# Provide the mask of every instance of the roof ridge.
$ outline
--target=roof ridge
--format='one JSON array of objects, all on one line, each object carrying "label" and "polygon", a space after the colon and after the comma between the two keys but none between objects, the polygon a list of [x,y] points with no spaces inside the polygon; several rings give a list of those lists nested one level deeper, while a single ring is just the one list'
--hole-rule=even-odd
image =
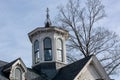
[{"label": "roof ridge", "polygon": [[83,60],[83,59],[87,59],[92,57],[94,55],[90,55],[90,56],[85,57],[81,59],[77,60],[76,61],[65,66],[60,69],[62,69],[63,68],[71,65]]},{"label": "roof ridge", "polygon": [[12,68],[11,67],[16,61],[21,59],[22,58],[18,58],[10,62],[3,66],[3,71],[8,68]]},{"label": "roof ridge", "polygon": [[3,62],[8,63],[8,62],[1,60],[0,61],[1,62]]}]

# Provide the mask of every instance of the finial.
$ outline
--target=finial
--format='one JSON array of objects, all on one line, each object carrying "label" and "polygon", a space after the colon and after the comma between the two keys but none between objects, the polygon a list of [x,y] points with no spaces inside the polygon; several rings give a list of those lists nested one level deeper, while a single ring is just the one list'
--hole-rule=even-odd
[{"label": "finial", "polygon": [[46,18],[45,27],[50,27],[51,23],[49,13],[49,9],[47,7],[46,13],[47,11]]},{"label": "finial", "polygon": [[48,20],[49,18],[49,9],[47,7],[46,13],[47,11],[47,15],[46,16]]}]

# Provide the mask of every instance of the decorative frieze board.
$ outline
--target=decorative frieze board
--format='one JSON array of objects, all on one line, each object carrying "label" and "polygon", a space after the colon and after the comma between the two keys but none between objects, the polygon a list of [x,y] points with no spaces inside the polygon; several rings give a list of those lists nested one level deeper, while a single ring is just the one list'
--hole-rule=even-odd
[{"label": "decorative frieze board", "polygon": [[51,33],[51,32],[59,34],[65,37],[65,39],[68,39],[69,34],[67,33],[69,32],[60,28],[52,27],[46,28],[42,27],[38,27],[40,28],[37,28],[29,33],[28,34],[28,35],[31,41],[34,35],[35,36],[36,36],[43,33]]}]

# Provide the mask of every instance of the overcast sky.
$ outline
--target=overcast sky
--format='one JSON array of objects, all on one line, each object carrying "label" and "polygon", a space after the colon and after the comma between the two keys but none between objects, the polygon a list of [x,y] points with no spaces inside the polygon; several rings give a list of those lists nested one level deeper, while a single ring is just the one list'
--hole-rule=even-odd
[{"label": "overcast sky", "polygon": [[[32,53],[31,44],[30,42],[27,34],[34,29],[41,26],[44,26],[44,22],[46,17],[46,8],[49,7],[51,20],[53,20],[57,14],[57,10],[58,11],[56,7],[59,5],[64,4],[68,1],[66,0],[0,0],[0,60],[8,61],[9,62],[19,57],[21,57],[24,62],[27,66],[31,67],[31,62],[32,62],[31,58]],[[107,15],[108,16],[104,19],[98,24],[104,26],[107,28],[114,31],[120,36],[120,0],[103,0],[103,4],[105,5],[105,10]],[[119,78],[117,79],[116,77],[116,80],[119,80]],[[117,76],[118,78],[118,75]]]}]

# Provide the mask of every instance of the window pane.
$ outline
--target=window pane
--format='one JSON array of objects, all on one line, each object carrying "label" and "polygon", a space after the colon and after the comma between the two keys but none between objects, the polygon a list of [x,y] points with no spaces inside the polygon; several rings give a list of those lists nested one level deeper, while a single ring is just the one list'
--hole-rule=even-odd
[{"label": "window pane", "polygon": [[37,39],[34,43],[34,53],[35,59],[35,63],[38,63],[40,60],[39,47],[39,41]]},{"label": "window pane", "polygon": [[35,63],[38,63],[40,61],[40,57],[39,52],[36,52],[35,55]]},{"label": "window pane", "polygon": [[58,49],[62,49],[62,42],[59,38],[57,41],[57,45]]},{"label": "window pane", "polygon": [[39,41],[37,39],[34,44],[34,50],[35,52],[39,50]]},{"label": "window pane", "polygon": [[57,50],[57,59],[58,61],[62,61],[62,51],[61,50]]},{"label": "window pane", "polygon": [[44,43],[44,48],[51,48],[51,39],[49,38],[45,38]]},{"label": "window pane", "polygon": [[45,61],[51,61],[52,59],[52,51],[50,50],[44,50],[45,54],[44,57],[45,55]]},{"label": "window pane", "polygon": [[52,50],[51,39],[49,38],[45,38],[44,41],[44,57],[45,61],[51,61],[52,59]]},{"label": "window pane", "polygon": [[20,69],[16,68],[15,71],[15,80],[22,80],[22,74]]},{"label": "window pane", "polygon": [[57,41],[57,60],[59,61],[63,61],[63,49],[62,44],[63,46],[62,41],[63,40],[59,39]]}]

